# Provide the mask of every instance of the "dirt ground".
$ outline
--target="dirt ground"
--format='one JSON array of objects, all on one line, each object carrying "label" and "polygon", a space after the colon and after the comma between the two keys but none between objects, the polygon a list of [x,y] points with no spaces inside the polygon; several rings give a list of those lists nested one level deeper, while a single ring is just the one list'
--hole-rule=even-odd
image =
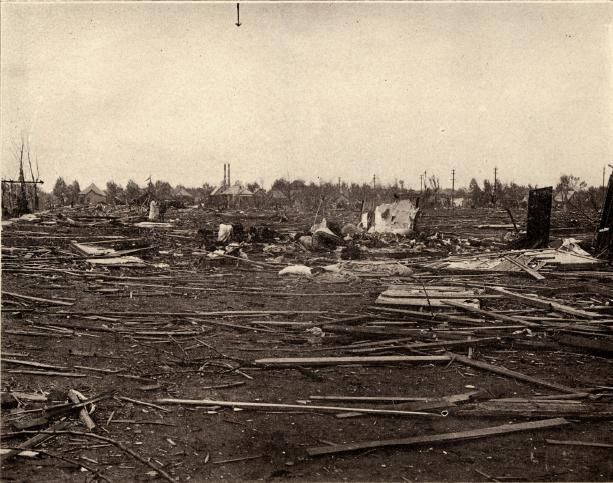
[{"label": "dirt ground", "polygon": [[[39,447],[72,463],[47,454],[2,460],[2,481],[142,481],[162,479],[152,468],[161,469],[177,481],[613,481],[612,448],[548,444],[547,439],[613,443],[611,418],[569,417],[570,424],[561,427],[437,445],[381,448],[309,458],[308,447],[462,431],[536,419],[529,415],[485,416],[455,414],[462,405],[449,407],[447,417],[391,417],[387,415],[342,416],[341,411],[239,409],[209,405],[149,405],[162,398],[199,399],[301,404],[296,401],[351,407],[352,403],[312,400],[312,396],[390,396],[441,397],[475,391],[497,398],[531,398],[556,394],[554,390],[453,362],[336,365],[321,367],[268,368],[252,363],[259,358],[355,355],[345,346],[374,339],[327,332],[324,323],[363,314],[397,324],[384,325],[391,338],[414,335],[415,342],[436,340],[436,328],[449,329],[447,323],[412,321],[410,315],[377,312],[373,307],[377,296],[398,277],[366,277],[338,284],[312,279],[280,277],[274,263],[261,267],[229,259],[213,261],[204,257],[195,230],[237,218],[247,225],[267,223],[273,213],[219,214],[189,210],[168,215],[179,220],[171,230],[137,228],[123,223],[94,224],[91,219],[72,224],[19,223],[4,227],[2,234],[2,391],[47,395],[47,402],[22,399],[18,407],[2,409],[2,447],[11,449],[62,418],[51,418],[21,435],[16,425],[44,412],[22,413],[66,402],[67,390],[75,389],[88,398],[111,392],[111,397],[96,402],[92,417],[98,426],[92,432],[123,444],[149,462],[149,467],[115,445],[80,434],[59,434]],[[516,332],[489,330],[501,339],[474,348],[473,358],[580,390],[611,387],[611,358],[556,343],[550,331],[534,329]],[[155,250],[137,253],[149,264],[164,263],[168,266],[137,268],[93,267],[71,249],[70,241],[97,242],[111,236],[125,237],[113,247],[123,249],[154,244]],[[487,281],[521,290],[538,285],[529,276],[522,274],[473,276],[473,281]],[[563,296],[564,303],[581,305],[589,299],[604,307],[612,300],[604,295],[587,295],[579,289]],[[516,302],[493,298],[484,300],[484,307],[494,310],[522,310]],[[548,273],[546,287],[572,287],[578,279]],[[319,265],[336,259],[337,254],[297,254],[293,257]],[[443,355],[445,347],[431,349],[391,351],[380,355]],[[409,262],[440,258],[448,254],[431,249],[402,258]],[[415,270],[424,285],[447,282],[451,277]],[[75,410],[64,415],[71,431],[86,432]],[[244,248],[250,260],[268,260],[257,243]],[[6,297],[5,292],[63,301],[73,305]],[[297,216],[284,223],[270,221],[270,225],[282,230],[305,224]],[[27,374],[25,370],[48,370],[78,374],[74,377]],[[50,370],[6,361],[28,361],[61,367]],[[324,338],[307,331],[307,323],[322,324]],[[358,407],[393,408],[398,405],[358,403]],[[475,237],[500,236],[500,232],[473,232]],[[466,356],[467,347],[450,349]],[[81,463],[98,472],[83,470]]]}]

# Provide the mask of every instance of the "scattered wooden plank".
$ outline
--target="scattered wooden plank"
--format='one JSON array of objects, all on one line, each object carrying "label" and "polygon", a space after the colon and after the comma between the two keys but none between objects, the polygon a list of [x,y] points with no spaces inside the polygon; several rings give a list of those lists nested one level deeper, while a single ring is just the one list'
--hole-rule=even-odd
[{"label": "scattered wooden plank", "polygon": [[479,314],[497,320],[508,322],[514,324],[518,324],[530,327],[539,327],[540,324],[524,320],[520,318],[497,313],[458,302],[450,300],[446,300],[442,302],[446,305],[461,309],[467,312]]},{"label": "scattered wooden plank", "polygon": [[70,373],[55,371],[46,371],[24,370],[7,370],[6,373],[23,374],[35,375],[42,376],[48,376],[71,377],[87,377],[87,374],[77,373]]},{"label": "scattered wooden plank", "polygon": [[48,369],[65,370],[69,368],[65,366],[56,366],[48,364],[40,363],[32,361],[28,361],[15,359],[6,359],[2,358],[1,362],[10,364],[19,365]]},{"label": "scattered wooden plank", "polygon": [[254,364],[262,366],[318,366],[348,364],[380,364],[397,363],[414,362],[418,363],[425,362],[444,362],[452,360],[448,355],[443,356],[386,356],[324,357],[288,358],[268,358],[255,360]]},{"label": "scattered wooden plank", "polygon": [[14,292],[2,291],[2,296],[7,296],[14,297],[27,300],[42,302],[53,305],[71,306],[75,304],[73,303],[59,300],[55,300],[37,297],[19,294]]},{"label": "scattered wooden plank", "polygon": [[202,400],[180,399],[166,399],[155,400],[159,404],[185,405],[208,406],[233,407],[257,409],[286,409],[306,411],[326,411],[339,412],[356,411],[365,414],[370,414],[394,416],[414,416],[432,418],[439,418],[444,416],[438,414],[425,412],[394,410],[380,409],[328,406],[274,403],[250,402],[224,401],[203,399]]},{"label": "scattered wooden plank", "polygon": [[571,400],[533,400],[493,399],[488,401],[467,405],[454,411],[454,416],[485,417],[510,417],[533,418],[560,417],[584,419],[608,419],[613,417],[613,405],[605,403],[587,403]]},{"label": "scattered wooden plank", "polygon": [[538,280],[543,280],[547,277],[545,277],[537,271],[522,263],[516,259],[509,256],[504,256],[503,258],[527,273],[535,279]]},{"label": "scattered wooden plank", "polygon": [[559,445],[584,446],[589,447],[613,448],[613,444],[602,443],[594,442],[583,441],[571,440],[563,440],[545,439],[546,443],[550,444]]},{"label": "scattered wooden plank", "polygon": [[331,395],[333,396],[310,395],[309,400],[341,401],[344,402],[383,402],[387,403],[406,402],[424,402],[433,398],[408,396],[339,396]]},{"label": "scattered wooden plank", "polygon": [[566,335],[561,335],[557,337],[557,342],[561,344],[579,348],[594,352],[611,354],[613,351],[613,342],[611,339],[597,340],[585,337]]},{"label": "scattered wooden plank", "polygon": [[335,445],[307,448],[307,452],[309,456],[315,456],[377,448],[395,446],[410,446],[440,444],[450,442],[471,440],[493,436],[513,433],[523,431],[530,431],[554,428],[569,424],[569,421],[563,418],[549,419],[524,423],[510,424],[467,431],[447,433],[398,439],[368,441],[357,443]]},{"label": "scattered wooden plank", "polygon": [[581,318],[593,319],[601,316],[598,314],[578,309],[553,301],[538,297],[534,297],[516,293],[507,290],[502,287],[488,287],[489,289],[501,294],[505,295],[510,298],[513,298],[526,304],[540,308],[544,308],[548,310],[564,313]]},{"label": "scattered wooden plank", "polygon": [[242,457],[239,457],[222,460],[216,461],[212,461],[212,464],[224,464],[238,462],[245,461],[262,458],[265,455],[261,454],[256,455]]},{"label": "scattered wooden plank", "polygon": [[[79,418],[89,431],[93,430],[96,426],[95,422],[91,418],[86,408],[84,407],[79,409]],[[79,404],[81,401],[78,394],[74,389],[70,389],[67,394],[69,399],[75,404]]]},{"label": "scattered wooden plank", "polygon": [[120,396],[119,399],[139,405],[141,405],[154,408],[160,410],[164,412],[169,412],[169,410],[167,409],[151,403],[133,399],[128,397]]},{"label": "scattered wooden plank", "polygon": [[473,367],[485,370],[516,379],[521,380],[567,393],[578,393],[576,389],[555,383],[550,382],[542,379],[526,375],[522,373],[484,362],[475,360],[455,353],[447,353],[451,360],[457,361]]},{"label": "scattered wooden plank", "polygon": [[[54,434],[44,433],[46,434],[38,434],[20,444],[18,448],[12,449],[8,452],[2,455],[2,461],[4,462],[12,458],[17,455],[23,450],[27,449],[32,448],[54,437]],[[62,430],[69,426],[69,422],[58,422],[49,429],[52,431],[57,431]]]},{"label": "scattered wooden plank", "polygon": [[450,341],[443,341],[420,343],[401,345],[392,345],[373,347],[357,348],[349,351],[353,353],[363,353],[393,349],[410,349],[408,350],[448,347],[470,346],[483,344],[489,342],[498,342],[502,339],[499,337],[486,337],[484,338]]}]

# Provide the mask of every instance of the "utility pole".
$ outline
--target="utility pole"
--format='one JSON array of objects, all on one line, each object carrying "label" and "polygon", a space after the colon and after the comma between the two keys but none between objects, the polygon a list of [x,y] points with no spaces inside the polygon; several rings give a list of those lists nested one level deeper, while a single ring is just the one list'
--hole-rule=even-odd
[{"label": "utility pole", "polygon": [[454,202],[455,184],[455,169],[456,168],[452,169],[452,188],[451,205],[452,209],[455,207]]},{"label": "utility pole", "polygon": [[376,174],[373,174],[373,190],[376,189]]},{"label": "utility pole", "polygon": [[497,196],[497,167],[495,167],[494,170],[494,186],[493,201],[494,205],[496,204]]},{"label": "utility pole", "polygon": [[423,193],[423,188],[424,182],[423,184],[424,179],[423,178],[423,174],[418,175],[420,176],[420,193]]}]

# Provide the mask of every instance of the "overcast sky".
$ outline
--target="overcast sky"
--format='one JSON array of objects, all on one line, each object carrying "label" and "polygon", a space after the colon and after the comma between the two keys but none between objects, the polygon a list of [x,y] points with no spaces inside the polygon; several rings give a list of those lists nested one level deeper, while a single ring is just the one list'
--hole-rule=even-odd
[{"label": "overcast sky", "polygon": [[25,132],[48,190],[59,175],[86,185],[93,181],[103,188],[109,178],[124,185],[130,177],[142,185],[148,176],[190,186],[220,182],[225,161],[231,163],[233,180],[263,180],[267,187],[278,177],[370,182],[374,173],[380,181],[405,180],[406,185],[419,188],[419,172],[439,175],[443,187],[450,186],[451,168],[456,168],[456,186],[467,185],[471,177],[492,179],[495,165],[502,180],[543,185],[554,184],[562,172],[576,174],[592,184],[601,184],[603,166],[612,162],[613,66],[612,4],[421,4],[241,4],[241,27],[236,27],[236,4],[95,3],[83,4],[2,4],[1,98],[2,176],[17,177],[12,146]]}]

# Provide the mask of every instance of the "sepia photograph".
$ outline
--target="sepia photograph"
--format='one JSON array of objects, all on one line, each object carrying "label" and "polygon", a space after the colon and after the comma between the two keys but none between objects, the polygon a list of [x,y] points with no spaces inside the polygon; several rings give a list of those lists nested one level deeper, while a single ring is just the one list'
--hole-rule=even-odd
[{"label": "sepia photograph", "polygon": [[52,1],[0,0],[0,119],[1,185],[0,480],[8,482],[257,481],[344,482],[490,482],[613,481],[613,3],[583,1]]}]

